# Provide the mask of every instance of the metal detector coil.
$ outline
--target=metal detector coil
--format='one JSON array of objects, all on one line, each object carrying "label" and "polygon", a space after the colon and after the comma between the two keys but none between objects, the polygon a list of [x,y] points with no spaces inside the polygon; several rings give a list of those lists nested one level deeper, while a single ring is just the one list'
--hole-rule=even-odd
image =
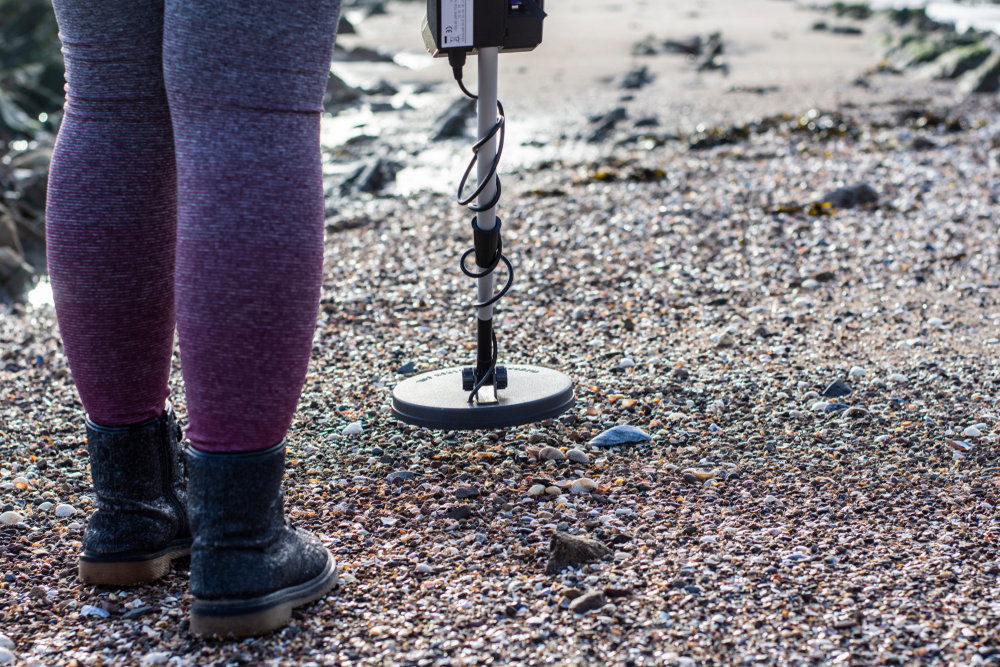
[{"label": "metal detector coil", "polygon": [[[494,306],[509,292],[514,280],[514,266],[503,253],[502,222],[495,212],[502,191],[497,169],[504,145],[506,121],[503,107],[497,100],[497,68],[499,52],[533,50],[542,40],[543,0],[428,0],[428,13],[424,23],[424,36],[430,53],[448,57],[459,86],[466,95],[478,101],[478,140],[472,149],[474,155],[459,183],[457,201],[476,213],[472,220],[473,245],[460,259],[461,272],[478,282],[478,300],[470,305],[477,315],[477,352],[475,365],[427,372],[402,381],[393,390],[392,411],[400,421],[426,427],[447,430],[473,430],[500,428],[528,424],[557,416],[574,406],[575,398],[570,377],[547,367],[498,365],[499,349],[493,320]],[[469,92],[461,79],[468,52],[478,55],[479,95]],[[507,270],[507,280],[498,293],[494,288],[494,271],[502,264]],[[464,192],[474,166],[477,171],[477,186],[467,197]],[[475,269],[467,267],[468,257],[475,256]]]}]

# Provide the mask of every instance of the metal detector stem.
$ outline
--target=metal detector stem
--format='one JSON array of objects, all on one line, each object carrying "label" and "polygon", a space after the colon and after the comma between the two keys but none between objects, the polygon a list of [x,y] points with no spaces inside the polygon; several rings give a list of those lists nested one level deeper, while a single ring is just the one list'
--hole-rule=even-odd
[{"label": "metal detector stem", "polygon": [[[498,75],[498,48],[483,48],[478,51],[478,135],[480,140],[491,134],[497,121]],[[490,371],[493,361],[493,305],[478,309],[477,334],[477,376],[482,377]],[[496,155],[496,137],[492,136],[479,149],[477,167],[477,181],[485,185],[478,198],[478,206],[485,206],[493,200],[496,192],[495,180],[491,176],[491,166]],[[478,299],[480,303],[490,301],[494,293],[494,273],[490,273],[478,279]],[[477,213],[477,225],[484,233],[493,230],[496,225],[496,206]],[[496,402],[495,384],[491,379],[481,390],[480,402]],[[488,269],[494,257],[479,257],[477,252],[477,266],[481,269]]]}]

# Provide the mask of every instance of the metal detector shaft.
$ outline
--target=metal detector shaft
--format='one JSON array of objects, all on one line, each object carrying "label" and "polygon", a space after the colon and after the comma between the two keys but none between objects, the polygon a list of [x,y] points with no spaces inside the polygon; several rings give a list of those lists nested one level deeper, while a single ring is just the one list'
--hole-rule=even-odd
[{"label": "metal detector shaft", "polygon": [[[482,139],[490,134],[497,122],[498,73],[498,48],[481,48],[478,53],[478,137]],[[492,359],[493,305],[478,309],[477,369],[482,375],[490,370]],[[496,138],[495,136],[482,145],[478,153],[477,176],[479,184],[489,181],[479,195],[477,203],[481,206],[488,204],[496,193],[495,179],[490,177],[490,169],[496,155]],[[478,301],[483,302],[490,300],[494,293],[494,273],[478,278]],[[491,231],[496,225],[496,207],[477,213],[477,226],[484,231]],[[476,262],[480,269],[489,268]]]}]

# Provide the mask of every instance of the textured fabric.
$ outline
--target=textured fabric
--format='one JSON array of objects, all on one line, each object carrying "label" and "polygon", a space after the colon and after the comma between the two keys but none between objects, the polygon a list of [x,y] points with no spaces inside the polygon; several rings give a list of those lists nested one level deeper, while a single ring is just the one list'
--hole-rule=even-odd
[{"label": "textured fabric", "polygon": [[187,512],[187,484],[177,426],[172,409],[168,410],[160,417],[132,427],[106,428],[87,423],[87,444],[97,510],[89,519],[83,541],[84,555],[135,555],[160,551],[176,540],[190,539]]},{"label": "textured fabric", "polygon": [[187,464],[189,472],[189,504],[192,530],[195,536],[191,553],[190,591],[198,599],[245,599],[258,597],[312,580],[323,572],[331,556],[311,533],[289,527],[285,520],[281,491],[281,483],[285,468],[285,447],[282,443],[268,450],[240,455],[220,455],[188,450]]},{"label": "textured fabric", "polygon": [[68,70],[66,113],[56,146],[50,178],[47,224],[49,263],[56,309],[71,369],[90,419],[102,425],[129,425],[159,415],[166,397],[173,331],[176,317],[189,420],[188,439],[203,451],[255,451],[282,441],[295,411],[307,367],[321,287],[323,204],[319,141],[320,110],[339,13],[340,0],[166,0],[54,0]]}]

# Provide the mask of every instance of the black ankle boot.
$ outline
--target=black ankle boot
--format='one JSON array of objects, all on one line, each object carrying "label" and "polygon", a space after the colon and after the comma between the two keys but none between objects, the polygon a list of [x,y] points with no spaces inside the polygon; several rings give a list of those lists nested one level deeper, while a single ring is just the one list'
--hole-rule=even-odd
[{"label": "black ankle boot", "polygon": [[284,516],[281,487],[285,466],[285,447],[283,442],[267,450],[245,454],[211,454],[187,448],[189,480],[189,509],[194,540],[192,548],[190,591],[195,598],[191,610],[190,627],[193,634],[203,637],[245,637],[263,634],[284,626],[291,619],[291,609],[318,600],[334,587],[338,579],[338,569],[332,554],[310,533],[290,527]]},{"label": "black ankle boot", "polygon": [[78,576],[84,583],[126,586],[153,581],[165,575],[170,569],[171,560],[188,555],[192,541],[186,511],[187,487],[178,429],[172,409],[168,407],[161,417],[130,426],[103,427],[86,420],[87,444],[97,510],[89,520],[83,540],[83,552],[78,561]]}]

